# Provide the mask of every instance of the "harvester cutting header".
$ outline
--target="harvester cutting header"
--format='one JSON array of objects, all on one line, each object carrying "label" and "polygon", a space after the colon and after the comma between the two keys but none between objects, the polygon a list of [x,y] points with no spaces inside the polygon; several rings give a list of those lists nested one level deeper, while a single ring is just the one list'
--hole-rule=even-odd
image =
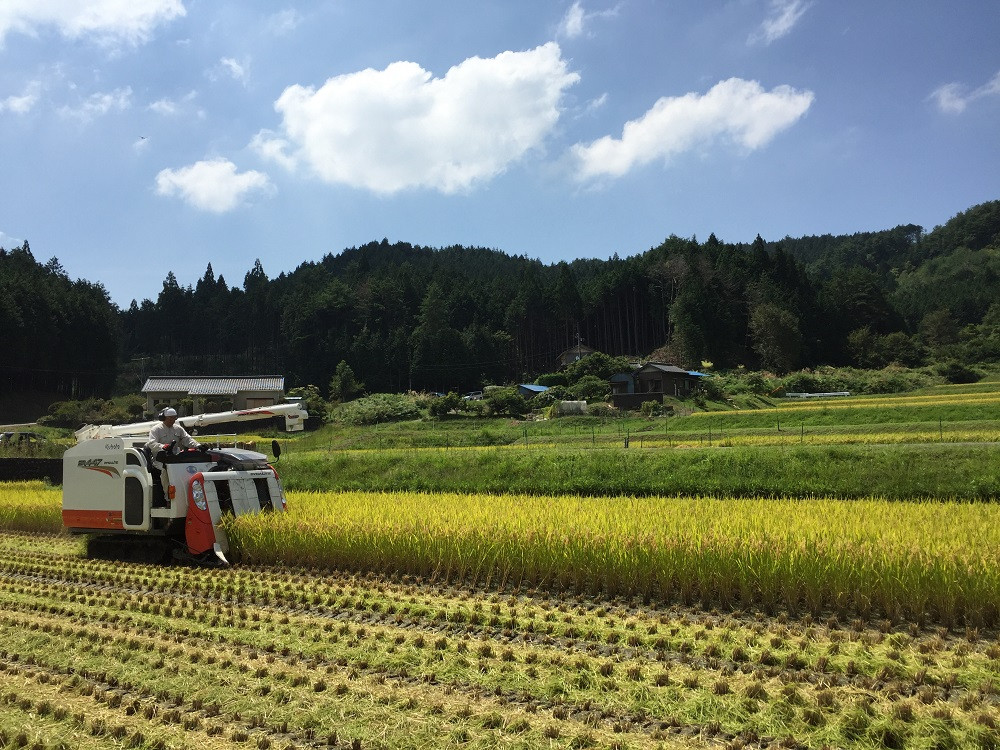
[{"label": "harvester cutting header", "polygon": [[[161,424],[158,420],[117,426],[86,426],[75,432],[77,443],[63,455],[63,524],[70,533],[99,535],[90,544],[92,553],[148,559],[178,558],[227,564],[228,543],[220,522],[225,514],[238,515],[285,510],[286,498],[278,473],[263,454],[244,449],[211,447],[203,442],[197,449],[182,450],[177,444],[147,448],[151,430]],[[175,421],[187,430],[225,423],[284,417],[286,432],[302,431],[308,413],[297,403],[253,409],[180,417]],[[281,454],[277,440],[271,443],[276,460]]]}]

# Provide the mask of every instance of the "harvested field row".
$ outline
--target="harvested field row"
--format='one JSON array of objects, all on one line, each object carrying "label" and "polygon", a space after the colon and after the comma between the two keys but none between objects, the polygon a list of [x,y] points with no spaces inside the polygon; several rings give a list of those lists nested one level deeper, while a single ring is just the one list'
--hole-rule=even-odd
[{"label": "harvested field row", "polygon": [[1,699],[13,707],[0,725],[8,741],[50,747],[307,747],[335,745],[362,747],[680,747],[711,740],[721,746],[849,747],[942,746],[990,747],[1000,715],[1000,651],[992,633],[835,621],[651,607],[638,601],[435,585],[422,580],[262,567],[207,571],[82,560],[74,543],[60,537],[0,534],[0,669],[6,672]]}]

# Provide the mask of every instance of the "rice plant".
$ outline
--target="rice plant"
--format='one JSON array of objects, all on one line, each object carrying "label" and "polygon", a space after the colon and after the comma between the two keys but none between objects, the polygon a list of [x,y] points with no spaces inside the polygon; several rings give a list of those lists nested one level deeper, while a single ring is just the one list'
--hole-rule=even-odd
[{"label": "rice plant", "polygon": [[292,493],[289,513],[275,517],[242,517],[229,523],[229,538],[246,561],[418,575],[478,585],[540,587],[607,596],[637,596],[660,601],[700,602],[704,606],[740,606],[795,613],[832,611],[840,615],[995,626],[1000,622],[1000,508],[992,504],[869,500],[538,496],[350,492],[346,493]]}]

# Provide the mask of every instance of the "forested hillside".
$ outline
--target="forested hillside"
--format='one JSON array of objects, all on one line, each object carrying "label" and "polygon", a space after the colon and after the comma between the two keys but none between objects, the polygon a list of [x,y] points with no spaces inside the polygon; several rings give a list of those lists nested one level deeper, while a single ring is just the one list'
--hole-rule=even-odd
[{"label": "forested hillside", "polygon": [[[134,302],[126,311],[113,308],[99,283],[68,280],[55,259],[40,266],[26,246],[0,254],[0,319],[7,351],[16,351],[7,372],[54,372],[95,393],[108,390],[115,370],[119,389],[136,390],[143,373],[282,373],[290,386],[316,384],[324,391],[339,362],[346,361],[369,392],[417,389],[440,391],[470,389],[488,382],[524,381],[556,368],[558,354],[579,341],[607,354],[666,360],[693,367],[708,359],[719,369],[742,365],[781,372],[825,363],[880,367],[895,361],[908,366],[952,359],[971,362],[1000,359],[1000,200],[973,207],[928,233],[916,225],[846,236],[816,236],[739,244],[673,237],[639,255],[549,264],[491,249],[456,247],[434,249],[383,240],[329,255],[271,278],[258,261],[237,286],[214,274],[211,265],[194,286],[181,287],[170,272],[157,299]],[[114,347],[116,326],[121,329],[120,349]]]},{"label": "forested hillside", "polygon": [[34,391],[61,394],[66,398],[109,392],[114,386],[119,350],[118,333],[121,317],[101,284],[83,280],[71,281],[57,260],[53,258],[43,265],[36,261],[27,242],[9,251],[0,249],[0,398],[21,392]]}]

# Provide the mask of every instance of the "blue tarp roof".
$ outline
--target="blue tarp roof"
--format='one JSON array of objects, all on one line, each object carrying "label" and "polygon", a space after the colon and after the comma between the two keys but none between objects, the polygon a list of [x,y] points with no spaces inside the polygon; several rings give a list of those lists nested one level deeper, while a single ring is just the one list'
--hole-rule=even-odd
[{"label": "blue tarp roof", "polygon": [[688,371],[688,374],[693,376],[700,377],[708,377],[708,374],[703,373],[696,371]]},{"label": "blue tarp roof", "polygon": [[546,391],[550,388],[547,386],[532,384],[521,384],[519,387],[538,393],[541,393]]}]

